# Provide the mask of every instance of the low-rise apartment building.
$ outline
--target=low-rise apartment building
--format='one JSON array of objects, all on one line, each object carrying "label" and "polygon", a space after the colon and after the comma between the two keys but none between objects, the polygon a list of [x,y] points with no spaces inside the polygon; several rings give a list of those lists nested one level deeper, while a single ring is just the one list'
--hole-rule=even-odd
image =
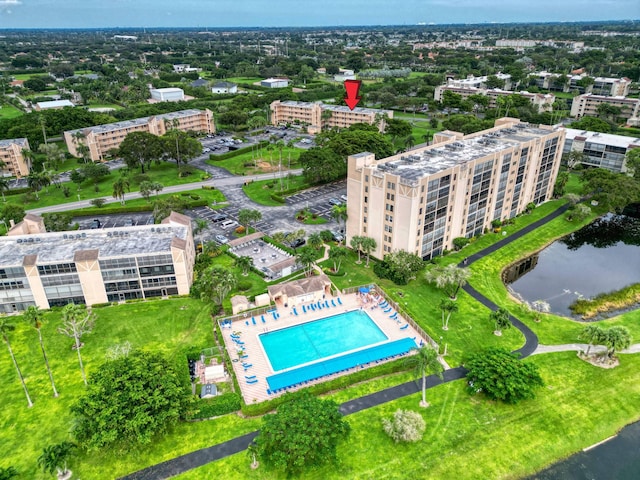
[{"label": "low-rise apartment building", "polygon": [[25,234],[0,237],[0,313],[20,312],[33,305],[43,309],[74,303],[91,305],[101,303],[175,295],[187,295],[193,280],[193,268],[195,256],[190,217],[173,212],[161,224],[111,229]]},{"label": "low-rise apartment building", "polygon": [[18,138],[16,139],[10,139],[0,140],[0,173],[4,176],[8,176],[20,178],[29,175],[31,166],[30,160],[23,155],[23,150],[30,150],[29,144],[27,138]]},{"label": "low-rise apartment building", "polygon": [[402,250],[414,253],[425,259],[440,255],[444,249],[453,249],[453,238],[477,236],[492,226],[492,221],[511,218],[524,211],[529,203],[539,204],[551,198],[560,163],[565,137],[565,128],[529,125],[513,118],[498,119],[494,128],[468,135],[455,132],[441,132],[435,136],[433,145],[422,147],[376,161],[373,154],[365,152],[348,157],[346,243],[356,236],[366,236],[376,239],[377,247],[373,254],[379,258],[393,251]]},{"label": "low-rise apartment building", "polygon": [[366,123],[372,125],[377,125],[380,132],[384,131],[386,125],[385,118],[393,118],[393,111],[385,110],[355,107],[352,111],[348,106],[331,105],[318,102],[313,103],[292,101],[282,101],[278,100],[271,103],[271,122],[273,126],[290,123],[306,124],[308,133],[313,134],[319,133],[324,128],[346,128],[356,123]]},{"label": "low-rise apartment building", "polygon": [[436,87],[434,93],[434,100],[441,102],[445,91],[450,91],[462,96],[465,99],[472,95],[481,95],[489,97],[489,108],[495,108],[497,105],[497,98],[512,95],[518,95],[527,98],[532,105],[536,108],[538,112],[542,112],[551,111],[556,97],[552,94],[531,93],[524,91],[517,92],[499,89],[486,89],[471,87],[458,87],[449,84],[442,85]]},{"label": "low-rise apartment building", "polygon": [[203,110],[190,109],[158,115],[68,131],[64,131],[64,138],[69,151],[73,155],[77,157],[82,156],[77,147],[82,144],[87,146],[89,158],[93,161],[102,161],[111,149],[117,149],[128,133],[142,131],[160,136],[172,129],[176,128],[181,131],[192,131],[206,133],[215,133],[215,126],[211,111],[207,109]]},{"label": "low-rise apartment building", "polygon": [[566,83],[560,85],[557,80],[563,75],[561,74],[542,71],[529,74],[529,77],[533,77],[537,86],[542,89],[568,92],[576,89],[580,93],[592,93],[596,95],[626,97],[629,93],[631,80],[625,77],[620,78],[606,77],[597,77],[593,78],[593,83],[584,86],[581,81],[588,76],[586,73],[575,75],[566,75]]},{"label": "low-rise apartment building", "polygon": [[[450,78],[447,80],[447,84],[459,88],[467,88],[471,87],[476,88],[487,88],[487,82],[490,76],[482,76],[476,77],[470,74],[467,78],[461,79],[456,79]],[[509,74],[498,73],[492,76],[504,82],[503,90],[511,90],[512,86],[511,75]]]},{"label": "low-rise apartment building", "polygon": [[625,161],[627,152],[631,149],[636,148],[640,148],[640,138],[635,138],[627,136],[610,134],[567,128],[563,154],[573,151],[584,153],[582,164],[587,166],[604,168],[617,173],[623,173],[627,171]]},{"label": "low-rise apartment building", "polygon": [[619,117],[628,121],[633,118],[640,117],[640,99],[621,97],[616,97],[588,94],[583,94],[573,98],[570,114],[573,117],[580,118],[584,116],[598,116],[598,105],[607,104],[620,108],[621,110]]}]

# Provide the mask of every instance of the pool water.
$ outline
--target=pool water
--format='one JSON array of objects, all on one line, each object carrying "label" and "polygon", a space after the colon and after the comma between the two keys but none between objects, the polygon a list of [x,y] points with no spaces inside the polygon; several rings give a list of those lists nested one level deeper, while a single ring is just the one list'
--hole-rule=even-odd
[{"label": "pool water", "polygon": [[261,343],[274,371],[279,371],[329,357],[377,343],[388,340],[388,338],[365,312],[360,310],[355,310],[311,322],[259,335]]}]

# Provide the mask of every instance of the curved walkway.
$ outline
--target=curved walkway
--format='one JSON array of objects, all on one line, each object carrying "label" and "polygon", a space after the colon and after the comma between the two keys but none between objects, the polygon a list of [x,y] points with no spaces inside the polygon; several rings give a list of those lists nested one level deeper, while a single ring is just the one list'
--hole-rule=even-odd
[{"label": "curved walkway", "polygon": [[[239,452],[245,450],[259,432],[253,431],[242,436],[216,445],[195,451],[136,472],[121,478],[121,480],[158,480],[168,478]],[[356,413],[421,391],[415,381],[411,381],[346,402],[340,406],[340,411],[345,415]],[[459,266],[466,266],[492,253],[561,215],[568,209],[568,205],[564,205],[548,215],[467,258]],[[534,332],[516,317],[510,315],[510,320],[515,327],[522,332],[525,338],[525,344],[513,353],[518,353],[524,358],[535,353],[544,353],[538,349],[549,348],[545,346],[539,346],[537,337]],[[464,378],[467,370],[461,366],[444,371],[442,380],[434,375],[427,377],[427,388],[431,388],[444,383]],[[468,284],[463,288],[468,294],[491,310],[495,310],[499,307]]]},{"label": "curved walkway", "polygon": [[[603,353],[607,351],[607,346],[599,345],[579,344],[575,343],[573,344],[549,345],[539,345],[533,353],[534,354],[539,354],[572,351],[585,352],[588,348],[591,352],[598,353]],[[618,351],[619,354],[631,354],[640,353],[640,344],[633,344],[627,349]]]}]

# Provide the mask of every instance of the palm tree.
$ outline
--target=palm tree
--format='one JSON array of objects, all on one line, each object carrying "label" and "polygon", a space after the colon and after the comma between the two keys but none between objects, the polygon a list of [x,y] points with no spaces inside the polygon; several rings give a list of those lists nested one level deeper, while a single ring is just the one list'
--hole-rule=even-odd
[{"label": "palm tree", "polygon": [[270,236],[275,243],[283,244],[285,240],[286,236],[286,234],[285,233],[280,231],[281,232],[276,232]]},{"label": "palm tree", "polygon": [[77,152],[80,154],[84,161],[84,163],[87,163],[87,154],[89,153],[89,149],[85,142],[86,136],[82,130],[79,130],[72,134],[72,140],[76,147]]},{"label": "palm tree", "polygon": [[452,300],[456,300],[458,291],[466,284],[471,275],[471,271],[467,268],[459,268],[454,264],[450,264],[444,267],[437,265],[426,271],[425,278],[429,283],[435,283],[437,287],[443,289],[449,296]]},{"label": "palm tree", "polygon": [[353,236],[350,241],[350,245],[352,249],[357,251],[358,253],[358,257],[357,264],[362,264],[361,260],[362,242],[364,237],[360,236]]},{"label": "palm tree", "polygon": [[69,337],[74,339],[74,343],[77,354],[82,377],[86,386],[87,381],[80,350],[82,345],[80,341],[82,336],[92,331],[95,320],[95,315],[88,310],[84,305],[68,304],[62,310],[62,317],[63,325],[58,328],[58,332]]},{"label": "palm tree", "polygon": [[502,334],[502,329],[507,329],[511,327],[511,323],[509,319],[510,313],[505,308],[501,307],[496,310],[490,313],[490,318],[495,324],[495,329],[494,334],[498,336]]},{"label": "palm tree", "polygon": [[247,256],[242,256],[235,259],[235,266],[241,269],[242,270],[242,274],[243,276],[247,276],[250,270],[253,265],[253,260],[251,257]]},{"label": "palm tree", "polygon": [[[442,299],[439,304],[439,307],[442,313],[442,327],[444,331],[448,330],[448,325],[450,318],[452,314],[458,311],[458,306],[455,302],[450,299]],[[444,317],[446,313],[446,318]]]},{"label": "palm tree", "polygon": [[328,123],[331,118],[332,118],[333,114],[331,110],[326,110],[326,109],[321,112],[321,129],[324,130],[328,127]]},{"label": "palm tree", "polygon": [[70,478],[66,475],[70,472],[67,467],[67,461],[76,447],[76,445],[70,442],[66,441],[59,444],[51,445],[43,449],[43,452],[37,460],[38,465],[46,472],[52,474],[57,471],[58,478]]},{"label": "palm tree", "polygon": [[332,206],[330,214],[333,219],[337,221],[339,229],[341,222],[346,221],[347,217],[347,208],[346,204],[341,204],[339,205],[334,205]]},{"label": "palm tree", "polygon": [[300,249],[296,257],[297,262],[301,264],[304,270],[307,277],[311,276],[316,259],[316,252],[312,248],[307,246]]},{"label": "palm tree", "polygon": [[374,238],[368,237],[362,237],[361,248],[366,256],[366,263],[365,268],[369,268],[370,255],[377,247],[377,243]]},{"label": "palm tree", "polygon": [[[5,193],[6,190],[9,190],[9,180],[3,177],[0,177],[0,192],[2,195],[3,202],[6,202]],[[0,165],[0,170],[2,167],[2,165]]]},{"label": "palm tree", "polygon": [[15,368],[17,372],[26,396],[28,404],[28,408],[33,406],[25,381],[13,352],[10,342],[9,337],[9,332],[15,331],[15,325],[9,322],[9,320],[5,317],[0,317],[0,332],[5,343],[8,349]]},{"label": "palm tree", "polygon": [[[209,224],[207,220],[200,218],[199,218],[195,220],[196,226],[193,230],[194,235],[196,236],[201,233],[207,228]],[[198,244],[202,243],[201,240]]]},{"label": "palm tree", "polygon": [[29,188],[35,193],[36,199],[39,199],[39,195],[38,193],[44,186],[48,186],[50,183],[50,178],[46,172],[32,172],[26,177]]},{"label": "palm tree", "polygon": [[587,356],[589,355],[591,346],[601,342],[605,341],[606,334],[604,330],[599,326],[595,324],[590,324],[584,327],[578,338],[588,342],[588,346],[585,355]]},{"label": "palm tree", "polygon": [[44,345],[41,330],[42,324],[41,313],[37,306],[29,306],[25,311],[23,315],[28,324],[32,326],[37,331],[40,345],[43,357],[53,390],[54,397],[58,397],[59,395],[56,388],[51,369],[49,364]]},{"label": "palm tree", "polygon": [[613,326],[606,330],[606,338],[605,342],[608,349],[608,358],[613,359],[616,351],[622,350],[628,348],[631,344],[631,336],[627,327],[621,326]]},{"label": "palm tree", "polygon": [[333,269],[334,273],[338,273],[340,269],[341,263],[347,256],[348,252],[346,248],[342,247],[336,247],[331,247],[329,251],[329,259],[333,260],[334,265]]},{"label": "palm tree", "polygon": [[433,138],[433,132],[429,130],[423,135],[423,138],[427,144],[428,145],[429,145]]},{"label": "palm tree", "polygon": [[404,145],[407,150],[411,149],[415,144],[415,140],[412,134],[409,134],[404,140]]},{"label": "palm tree", "polygon": [[316,232],[317,233],[314,233],[310,234],[307,240],[307,244],[312,248],[316,250],[318,250],[324,243],[324,242],[320,234]]},{"label": "palm tree", "polygon": [[113,192],[112,197],[120,200],[122,206],[125,204],[125,195],[126,191],[130,191],[130,183],[127,177],[120,177],[117,181],[113,183]]},{"label": "palm tree", "polygon": [[438,359],[438,353],[435,349],[428,345],[419,348],[415,347],[411,349],[417,353],[408,358],[409,362],[414,364],[415,374],[422,379],[422,388],[421,386],[422,396],[420,406],[424,408],[428,407],[429,404],[426,400],[426,378],[429,373],[436,374],[441,380],[443,377],[442,373],[444,369]]}]

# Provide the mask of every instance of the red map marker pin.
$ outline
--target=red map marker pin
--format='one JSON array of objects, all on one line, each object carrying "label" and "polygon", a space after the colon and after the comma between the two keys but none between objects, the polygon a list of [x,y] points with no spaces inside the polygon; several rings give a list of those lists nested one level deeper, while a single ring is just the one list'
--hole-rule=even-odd
[{"label": "red map marker pin", "polygon": [[362,98],[358,94],[361,84],[361,80],[345,80],[344,84],[346,92],[345,102],[350,109],[353,110]]}]

